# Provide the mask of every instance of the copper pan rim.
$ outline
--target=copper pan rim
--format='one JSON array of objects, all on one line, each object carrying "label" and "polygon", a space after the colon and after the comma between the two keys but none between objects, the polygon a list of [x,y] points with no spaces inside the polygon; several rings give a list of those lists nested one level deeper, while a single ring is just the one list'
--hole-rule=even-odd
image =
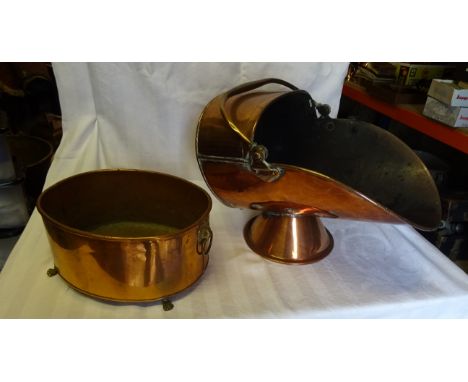
[{"label": "copper pan rim", "polygon": [[52,144],[48,141],[42,138],[36,136],[28,135],[7,135],[7,140],[13,141],[16,140],[27,140],[39,142],[46,147],[47,147],[47,153],[45,154],[39,159],[34,162],[30,163],[28,163],[26,167],[29,168],[37,166],[51,159],[54,153],[54,150]]},{"label": "copper pan rim", "polygon": [[[119,168],[113,169],[100,169],[79,173],[63,179],[55,183],[42,192],[37,201],[36,206],[39,213],[51,223],[57,226],[65,231],[84,238],[96,239],[104,241],[139,241],[144,240],[172,238],[177,237],[197,226],[208,217],[212,208],[212,202],[210,196],[205,190],[191,182],[176,176],[160,172],[147,170]],[[191,224],[172,233],[153,236],[138,236],[130,237],[103,235],[93,233],[75,228],[65,224],[53,218],[46,212],[42,206],[42,200],[49,190],[59,187],[70,180],[91,174],[106,173],[112,173],[115,172],[138,172],[138,173],[154,175],[175,179],[189,185],[198,190],[206,197],[207,205],[203,214]]]}]

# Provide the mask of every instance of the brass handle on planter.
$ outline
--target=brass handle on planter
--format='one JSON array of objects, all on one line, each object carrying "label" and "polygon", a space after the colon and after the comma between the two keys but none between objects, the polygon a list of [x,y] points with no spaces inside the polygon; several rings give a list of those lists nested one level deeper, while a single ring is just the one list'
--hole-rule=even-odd
[{"label": "brass handle on planter", "polygon": [[197,245],[197,253],[200,255],[207,255],[211,249],[213,234],[208,224],[205,224],[199,228],[198,234]]},{"label": "brass handle on planter", "polygon": [[267,148],[252,141],[237,127],[225,110],[225,105],[228,99],[236,95],[250,91],[268,84],[274,83],[282,85],[294,90],[298,90],[297,87],[283,80],[274,78],[269,78],[250,82],[238,86],[225,93],[222,97],[220,104],[220,111],[225,121],[232,130],[247,143],[249,144],[250,148],[247,157],[250,170],[262,180],[268,182],[273,182],[282,176],[284,172],[280,167],[272,167],[266,160],[268,153]]}]

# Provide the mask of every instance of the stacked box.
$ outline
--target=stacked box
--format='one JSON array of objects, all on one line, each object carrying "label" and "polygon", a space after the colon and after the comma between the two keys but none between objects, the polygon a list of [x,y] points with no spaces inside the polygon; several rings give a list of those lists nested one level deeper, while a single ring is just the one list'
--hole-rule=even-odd
[{"label": "stacked box", "polygon": [[428,92],[428,97],[423,112],[424,115],[436,120],[449,126],[468,128],[468,89],[458,85],[453,81],[449,80],[433,79]]}]

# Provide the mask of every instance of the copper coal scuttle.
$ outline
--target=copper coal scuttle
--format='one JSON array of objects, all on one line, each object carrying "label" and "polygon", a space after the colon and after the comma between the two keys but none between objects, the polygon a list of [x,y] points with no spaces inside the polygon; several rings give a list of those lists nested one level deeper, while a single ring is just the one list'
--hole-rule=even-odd
[{"label": "copper coal scuttle", "polygon": [[[313,100],[310,94],[283,80],[270,78],[244,84],[215,97],[205,108],[199,120],[196,138],[197,157],[202,174],[213,193],[227,206],[258,210],[260,214],[248,222],[244,230],[245,241],[253,251],[269,260],[289,264],[304,264],[317,261],[328,255],[333,247],[333,237],[320,221],[320,217],[351,219],[391,223],[406,223],[423,230],[430,230],[438,226],[441,216],[441,206],[437,188],[428,170],[414,152],[400,140],[385,130],[366,122],[329,118],[330,108]],[[261,88],[271,84],[283,85],[281,90],[266,90]]]}]

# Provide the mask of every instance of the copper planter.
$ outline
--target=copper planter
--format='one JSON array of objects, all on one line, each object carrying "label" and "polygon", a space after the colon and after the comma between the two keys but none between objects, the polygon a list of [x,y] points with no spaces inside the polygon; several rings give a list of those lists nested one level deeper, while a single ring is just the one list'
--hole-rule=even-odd
[{"label": "copper planter", "polygon": [[209,213],[211,209],[211,199],[204,190],[185,180],[161,173],[136,170],[101,170],[79,174],[58,182],[43,192],[38,200],[37,206],[45,225],[52,250],[56,269],[61,277],[77,290],[91,296],[107,300],[130,302],[153,301],[169,297],[194,285],[204,272],[208,263],[212,237],[209,221]]},{"label": "copper planter", "polygon": [[[441,219],[441,206],[437,188],[428,170],[414,152],[400,140],[383,129],[366,122],[329,118],[329,106],[319,104],[306,92],[283,80],[271,78],[240,85],[216,97],[207,104],[200,117],[196,137],[197,159],[205,181],[216,196],[227,206],[259,210],[262,214],[246,225],[244,236],[251,249],[267,259],[289,264],[305,264],[319,260],[332,251],[333,239],[320,221],[320,217],[339,218],[392,223],[407,223],[424,230],[436,229]],[[271,84],[282,85],[281,89],[258,89]]]}]

